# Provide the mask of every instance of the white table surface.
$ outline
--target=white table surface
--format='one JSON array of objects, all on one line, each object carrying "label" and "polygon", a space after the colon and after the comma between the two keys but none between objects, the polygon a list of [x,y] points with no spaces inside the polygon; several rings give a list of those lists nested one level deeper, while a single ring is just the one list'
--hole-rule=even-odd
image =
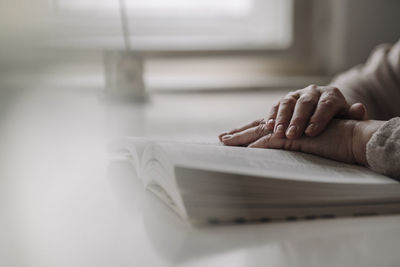
[{"label": "white table surface", "polygon": [[20,85],[2,85],[0,94],[0,266],[178,266],[400,266],[400,216],[329,219],[324,220],[192,228],[184,224],[162,203],[141,187],[130,165],[125,162],[110,159],[106,148],[112,139],[126,135],[189,137],[214,137],[221,131],[261,116],[267,112],[269,106],[285,92],[280,91],[265,93],[174,94],[152,95],[149,104],[142,106],[106,106],[98,100],[99,86],[83,86],[38,80]]}]

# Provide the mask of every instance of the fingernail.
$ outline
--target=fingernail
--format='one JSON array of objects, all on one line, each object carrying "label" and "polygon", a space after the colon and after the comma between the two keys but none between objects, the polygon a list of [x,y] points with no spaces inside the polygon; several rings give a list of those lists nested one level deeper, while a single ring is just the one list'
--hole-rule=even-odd
[{"label": "fingernail", "polygon": [[275,132],[276,133],[284,133],[284,128],[282,124],[280,124],[276,127]]},{"label": "fingernail", "polygon": [[232,135],[228,135],[230,134],[224,136],[223,135],[222,140],[228,140],[232,138]]},{"label": "fingernail", "polygon": [[273,119],[269,119],[267,123],[268,124],[274,124],[275,120]]},{"label": "fingernail", "polygon": [[289,137],[295,136],[296,134],[297,126],[293,125],[291,125],[286,132],[286,136]]},{"label": "fingernail", "polygon": [[306,129],[305,133],[307,134],[311,134],[314,130],[315,132],[316,126],[314,123],[311,123]]}]

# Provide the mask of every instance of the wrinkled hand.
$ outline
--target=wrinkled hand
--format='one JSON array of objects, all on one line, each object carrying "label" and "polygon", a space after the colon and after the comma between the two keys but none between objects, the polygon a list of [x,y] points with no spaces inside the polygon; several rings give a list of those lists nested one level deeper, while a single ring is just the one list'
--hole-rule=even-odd
[{"label": "wrinkled hand", "polygon": [[[338,88],[330,86],[321,86],[311,85],[306,88],[289,93],[278,102],[271,110],[269,116],[265,119],[257,120],[240,128],[224,133],[219,136],[220,140],[227,139],[233,137],[247,142],[248,143],[254,141],[272,131],[276,137],[286,137],[290,139],[295,139],[300,137],[304,133],[308,136],[316,136],[322,132],[334,117],[358,120],[363,120],[367,119],[367,114],[365,106],[361,103],[357,103],[350,106]],[[235,135],[240,133],[240,137]]]},{"label": "wrinkled hand", "polygon": [[[315,137],[303,136],[296,139],[281,138],[271,133],[265,135],[250,144],[249,147],[260,148],[268,148],[289,150],[302,152],[316,155],[348,163],[355,163],[367,165],[366,154],[366,146],[373,134],[384,122],[382,121],[365,121],[345,120],[333,119],[323,133]],[[247,144],[247,140],[238,138],[222,142],[226,145],[240,145]]]}]

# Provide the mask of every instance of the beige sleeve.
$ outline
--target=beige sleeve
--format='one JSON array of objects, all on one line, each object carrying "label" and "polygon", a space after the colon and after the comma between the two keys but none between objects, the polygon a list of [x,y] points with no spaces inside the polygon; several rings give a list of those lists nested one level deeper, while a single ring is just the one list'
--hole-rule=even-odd
[{"label": "beige sleeve", "polygon": [[396,116],[400,116],[400,40],[394,45],[381,45],[376,48],[370,56],[368,60],[365,64],[357,66],[342,74],[335,78],[331,83],[342,91],[348,102],[352,104],[358,102],[364,103],[366,105],[370,119],[387,120]]},{"label": "beige sleeve", "polygon": [[400,117],[398,117],[390,120],[382,125],[378,130],[371,138],[367,145],[367,161],[371,169],[377,172],[387,175],[396,179],[400,181]]}]

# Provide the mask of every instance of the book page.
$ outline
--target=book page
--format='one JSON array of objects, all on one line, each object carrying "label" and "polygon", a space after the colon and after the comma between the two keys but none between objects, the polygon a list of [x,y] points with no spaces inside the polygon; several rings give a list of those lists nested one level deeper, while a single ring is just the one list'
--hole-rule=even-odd
[{"label": "book page", "polygon": [[108,144],[109,155],[110,159],[115,160],[127,160],[131,163],[135,170],[138,178],[142,180],[142,161],[143,155],[147,147],[155,142],[151,139],[139,137],[126,137],[124,138],[118,139]]},{"label": "book page", "polygon": [[178,166],[230,173],[249,175],[300,181],[338,183],[365,184],[396,184],[397,182],[383,175],[377,174],[362,166],[346,164],[303,153],[269,149],[261,149],[242,147],[229,147],[221,145],[216,145],[209,142],[205,144],[182,143],[176,142],[157,142],[158,145],[167,153],[173,163]]}]

